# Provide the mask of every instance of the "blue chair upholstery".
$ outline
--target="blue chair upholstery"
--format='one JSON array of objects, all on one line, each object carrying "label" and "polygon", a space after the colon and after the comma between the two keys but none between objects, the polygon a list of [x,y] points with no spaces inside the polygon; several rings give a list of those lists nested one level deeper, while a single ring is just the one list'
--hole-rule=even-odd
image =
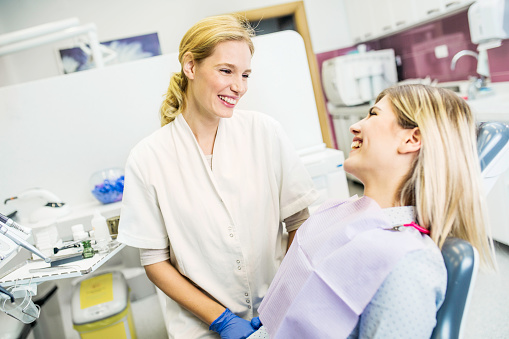
[{"label": "blue chair upholstery", "polygon": [[[448,275],[447,289],[444,302],[437,314],[437,324],[432,334],[431,339],[453,339],[462,338],[464,322],[468,309],[470,300],[478,269],[478,252],[465,240],[450,237],[445,241],[442,252]],[[477,134],[477,147],[481,168],[481,174],[486,194],[488,194],[500,175],[509,169],[509,126],[499,122],[487,122],[479,124]]]},{"label": "blue chair upholstery", "polygon": [[478,269],[479,261],[477,250],[466,241],[458,238],[449,237],[445,242],[442,248],[442,253],[447,271],[447,290],[444,302],[439,310],[437,314],[437,324],[432,334],[431,338],[436,339],[446,339],[461,338],[464,324],[463,320],[466,316]]}]

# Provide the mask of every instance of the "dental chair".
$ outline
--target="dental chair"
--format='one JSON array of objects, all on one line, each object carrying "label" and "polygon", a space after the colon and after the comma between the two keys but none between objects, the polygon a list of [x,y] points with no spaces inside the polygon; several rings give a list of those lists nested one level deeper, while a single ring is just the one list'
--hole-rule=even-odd
[{"label": "dental chair", "polygon": [[[477,250],[466,241],[456,238],[450,237],[445,242],[442,248],[442,253],[447,271],[448,280],[445,300],[437,314],[437,324],[432,334],[431,339],[451,339],[462,338],[465,321],[478,269],[479,259]],[[482,123],[478,128],[477,139],[477,148],[481,165],[481,172],[486,194],[490,191],[500,175],[509,168],[509,126],[498,122]]]}]

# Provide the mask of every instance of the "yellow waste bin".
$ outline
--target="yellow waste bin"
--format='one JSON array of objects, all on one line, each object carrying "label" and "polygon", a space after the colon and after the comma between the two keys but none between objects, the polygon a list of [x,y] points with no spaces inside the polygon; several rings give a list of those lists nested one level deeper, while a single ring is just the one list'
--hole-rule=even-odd
[{"label": "yellow waste bin", "polygon": [[133,321],[129,297],[129,289],[125,278],[121,272],[117,271],[94,276],[80,282],[75,288],[73,292],[71,303],[73,326],[79,333],[82,339],[103,339],[107,338],[118,339],[136,339],[136,334]]}]

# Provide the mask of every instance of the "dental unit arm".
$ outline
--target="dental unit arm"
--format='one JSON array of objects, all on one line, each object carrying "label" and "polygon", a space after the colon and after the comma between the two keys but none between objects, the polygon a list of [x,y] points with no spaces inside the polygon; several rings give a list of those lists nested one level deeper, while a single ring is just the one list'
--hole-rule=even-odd
[{"label": "dental unit arm", "polygon": [[[15,222],[11,219],[4,215],[0,213],[0,240],[4,240],[6,238],[13,242],[17,245],[22,247],[42,258],[45,262],[50,263],[52,258],[47,257],[40,251],[26,240],[31,233],[31,229],[20,225]],[[0,259],[3,263],[5,259],[8,261],[12,256],[0,254]]]},{"label": "dental unit arm", "polygon": [[104,67],[104,60],[101,46],[98,40],[96,24],[92,23],[81,25],[79,19],[75,18],[72,18],[45,24],[13,32],[0,35],[0,57],[2,56],[43,45],[75,37],[86,35],[88,38],[90,46],[90,53],[92,54],[96,67],[100,68]]},{"label": "dental unit arm", "polygon": [[[13,204],[16,208],[16,212],[17,220],[22,223],[29,223],[31,228],[38,228],[42,222],[42,224],[51,222],[58,218],[70,213],[70,207],[66,204],[57,196],[53,193],[45,189],[39,188],[34,188],[27,190],[16,196],[5,199],[4,204]],[[0,218],[0,221],[6,222]]]},{"label": "dental unit arm", "polygon": [[14,295],[7,290],[0,286],[0,292],[6,295],[7,295],[11,302],[14,302],[15,298]]}]

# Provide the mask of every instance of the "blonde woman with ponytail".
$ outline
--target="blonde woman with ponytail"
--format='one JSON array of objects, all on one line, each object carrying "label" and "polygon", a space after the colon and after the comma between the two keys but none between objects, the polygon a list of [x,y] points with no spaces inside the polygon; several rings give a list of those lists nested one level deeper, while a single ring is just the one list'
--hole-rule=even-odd
[{"label": "blonde woman with ponytail", "polygon": [[273,118],[257,112],[236,110],[235,106],[246,92],[254,48],[252,40],[253,30],[245,20],[230,14],[202,19],[184,35],[179,48],[180,72],[173,75],[160,110],[161,128],[135,146],[129,156],[126,166],[125,182],[118,241],[140,249],[141,262],[150,280],[168,296],[165,317],[169,338],[246,338],[259,327],[258,308],[297,229],[309,216],[308,207],[318,196],[310,177],[280,125]]},{"label": "blonde woman with ponytail", "polygon": [[350,130],[354,136],[349,157],[344,164],[345,170],[360,179],[364,185],[364,197],[354,197],[346,201],[328,201],[299,228],[294,241],[260,307],[260,319],[263,325],[251,338],[348,338],[430,338],[436,323],[436,314],[444,299],[447,285],[447,274],[440,248],[448,236],[463,238],[477,248],[485,266],[494,266],[493,245],[488,235],[479,164],[476,148],[476,127],[473,115],[465,101],[449,90],[420,85],[401,85],[384,90],[363,120],[351,126]]}]

